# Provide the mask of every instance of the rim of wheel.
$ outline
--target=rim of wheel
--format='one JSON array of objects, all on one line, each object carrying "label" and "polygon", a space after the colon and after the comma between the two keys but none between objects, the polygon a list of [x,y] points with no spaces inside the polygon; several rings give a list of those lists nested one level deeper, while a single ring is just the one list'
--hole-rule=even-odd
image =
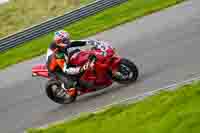
[{"label": "rim of wheel", "polygon": [[121,64],[120,67],[120,71],[119,71],[121,75],[121,79],[123,80],[127,80],[132,78],[133,77],[133,73],[129,67],[123,64]]},{"label": "rim of wheel", "polygon": [[55,84],[51,86],[51,87],[54,97],[55,98],[59,100],[64,101],[64,103],[66,103],[70,101],[70,96],[64,91],[65,90],[61,88],[57,85]]}]

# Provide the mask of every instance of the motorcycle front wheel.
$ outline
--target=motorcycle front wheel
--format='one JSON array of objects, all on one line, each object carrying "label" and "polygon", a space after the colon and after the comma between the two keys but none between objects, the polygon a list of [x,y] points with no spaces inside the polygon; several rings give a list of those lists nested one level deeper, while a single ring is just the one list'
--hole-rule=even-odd
[{"label": "motorcycle front wheel", "polygon": [[121,84],[127,84],[132,83],[136,81],[139,75],[139,72],[137,66],[131,61],[127,59],[123,58],[124,59],[121,59],[118,70],[118,73],[117,71],[115,76],[114,74],[113,80]]},{"label": "motorcycle front wheel", "polygon": [[46,90],[46,94],[50,99],[56,103],[61,104],[67,104],[71,103],[75,101],[77,96],[69,96],[64,90],[61,86],[61,83],[59,81],[53,80],[49,80],[46,85],[45,90]]}]

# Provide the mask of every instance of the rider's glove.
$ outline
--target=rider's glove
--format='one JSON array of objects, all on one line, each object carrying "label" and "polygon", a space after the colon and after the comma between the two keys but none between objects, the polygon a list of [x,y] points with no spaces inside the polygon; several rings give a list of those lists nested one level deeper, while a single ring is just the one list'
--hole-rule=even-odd
[{"label": "rider's glove", "polygon": [[90,45],[95,46],[96,45],[96,41],[94,40],[87,40],[86,43],[86,45]]}]

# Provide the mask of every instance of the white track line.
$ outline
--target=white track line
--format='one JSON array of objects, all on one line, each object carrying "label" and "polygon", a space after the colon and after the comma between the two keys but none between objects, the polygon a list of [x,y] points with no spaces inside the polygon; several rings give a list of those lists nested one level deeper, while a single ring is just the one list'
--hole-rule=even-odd
[{"label": "white track line", "polygon": [[104,107],[112,106],[118,104],[127,103],[128,101],[135,102],[133,101],[137,102],[137,98],[138,100],[143,98],[147,96],[150,96],[156,93],[157,92],[162,91],[160,90],[171,89],[169,90],[177,88],[179,86],[181,86],[192,83],[193,81],[200,80],[200,77],[196,77],[194,78],[193,78],[179,82],[180,83],[176,83],[169,85],[165,86],[161,88],[155,89],[157,90],[150,91],[140,94],[139,95],[127,98],[113,103],[105,106]]}]

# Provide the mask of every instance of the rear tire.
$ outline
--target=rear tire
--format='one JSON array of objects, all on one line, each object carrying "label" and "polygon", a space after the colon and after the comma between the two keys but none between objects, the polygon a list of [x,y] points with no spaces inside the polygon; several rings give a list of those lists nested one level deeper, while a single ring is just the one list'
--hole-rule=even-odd
[{"label": "rear tire", "polygon": [[[68,95],[67,99],[64,95],[63,97],[58,97],[56,93],[54,92],[57,91],[55,92],[59,91],[63,91],[61,90],[65,91],[61,88],[61,83],[59,81],[53,80],[49,80],[46,85],[45,90],[46,90],[46,94],[50,99],[56,103],[61,104],[67,104],[71,103],[75,101],[77,96],[70,96]],[[54,88],[57,87],[56,89]],[[54,89],[56,90],[53,90]]]},{"label": "rear tire", "polygon": [[129,75],[130,73],[132,74],[130,77],[126,78],[118,78],[114,77],[113,80],[121,84],[127,84],[135,82],[138,78],[139,74],[139,72],[137,66],[131,61],[127,59],[123,58],[124,59],[121,59],[118,72],[123,75],[124,75],[123,69],[126,68],[128,69],[127,72],[129,71]]}]

